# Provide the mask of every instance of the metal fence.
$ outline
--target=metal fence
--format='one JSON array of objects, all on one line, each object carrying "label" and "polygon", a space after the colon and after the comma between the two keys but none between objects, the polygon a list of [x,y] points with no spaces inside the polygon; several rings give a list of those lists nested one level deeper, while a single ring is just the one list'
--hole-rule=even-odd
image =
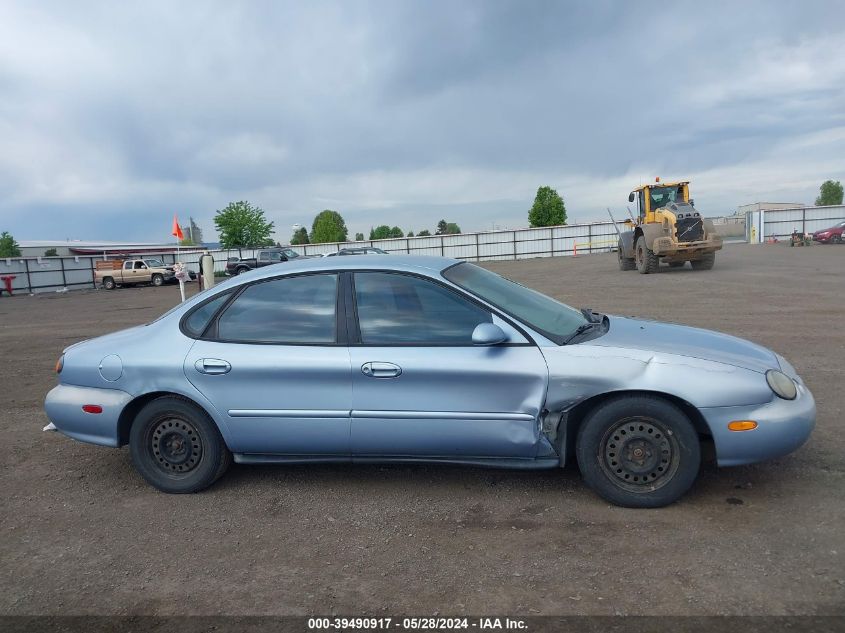
[{"label": "metal fence", "polygon": [[[511,260],[544,257],[580,255],[616,250],[617,234],[612,221],[529,229],[506,230],[450,235],[443,235],[296,246],[297,250],[305,255],[319,255],[337,251],[345,247],[375,246],[393,254],[434,255],[474,261]],[[113,255],[98,256],[24,257],[0,259],[0,278],[11,275],[13,291],[32,293],[70,289],[95,288],[94,275],[97,260],[114,259]],[[199,260],[204,250],[184,250],[178,253],[145,253],[143,257],[159,259],[168,264],[182,260],[191,271],[199,272]],[[228,258],[235,256],[245,258],[255,257],[259,249],[209,250],[215,261],[215,272],[223,273]]]},{"label": "metal fence", "polygon": [[746,229],[746,239],[751,243],[761,243],[773,238],[780,239],[788,238],[796,229],[799,233],[810,233],[827,228],[845,220],[845,205],[809,207],[800,207],[789,209],[779,209],[752,211],[747,212]]}]

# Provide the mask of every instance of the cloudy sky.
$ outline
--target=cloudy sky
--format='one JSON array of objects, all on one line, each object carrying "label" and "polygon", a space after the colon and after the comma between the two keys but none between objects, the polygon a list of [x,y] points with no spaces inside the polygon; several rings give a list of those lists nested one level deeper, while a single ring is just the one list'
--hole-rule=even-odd
[{"label": "cloudy sky", "polygon": [[823,179],[845,180],[845,2],[836,1],[628,2],[461,1],[375,2],[12,2],[0,1],[0,230],[10,230],[18,240],[59,239],[167,240],[172,215],[193,216],[213,240],[213,214],[232,200],[246,199],[261,206],[276,223],[278,240],[287,241],[292,223],[309,224],[317,211],[328,207],[342,212],[352,233],[384,223],[418,231],[444,218],[469,230],[524,226],[537,186],[549,184],[563,194],[571,222],[602,217],[607,206],[623,211],[631,187],[655,177],[691,180],[697,207],[709,216],[734,211],[737,205],[763,200],[812,203]]}]

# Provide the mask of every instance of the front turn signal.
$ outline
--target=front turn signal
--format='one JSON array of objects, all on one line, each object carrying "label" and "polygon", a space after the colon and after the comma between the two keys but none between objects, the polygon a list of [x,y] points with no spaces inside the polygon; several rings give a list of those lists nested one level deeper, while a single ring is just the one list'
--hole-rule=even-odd
[{"label": "front turn signal", "polygon": [[736,421],[731,421],[728,425],[729,430],[734,431],[748,431],[756,429],[758,425],[757,422],[750,420],[738,420]]},{"label": "front turn signal", "polygon": [[55,367],[55,373],[60,374],[63,368],[64,357],[63,353],[58,359],[56,362]]}]

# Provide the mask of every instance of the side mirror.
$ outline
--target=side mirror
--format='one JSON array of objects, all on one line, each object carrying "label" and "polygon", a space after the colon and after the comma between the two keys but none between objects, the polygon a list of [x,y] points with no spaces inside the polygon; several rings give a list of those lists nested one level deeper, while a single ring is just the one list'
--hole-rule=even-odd
[{"label": "side mirror", "polygon": [[632,203],[635,201],[635,194],[636,193],[632,192],[629,194],[628,201]]},{"label": "side mirror", "polygon": [[694,199],[690,198],[688,202],[689,205],[694,207]]},{"label": "side mirror", "polygon": [[487,346],[496,345],[507,341],[508,337],[500,327],[492,323],[480,323],[474,330],[472,334],[472,341],[474,345]]}]

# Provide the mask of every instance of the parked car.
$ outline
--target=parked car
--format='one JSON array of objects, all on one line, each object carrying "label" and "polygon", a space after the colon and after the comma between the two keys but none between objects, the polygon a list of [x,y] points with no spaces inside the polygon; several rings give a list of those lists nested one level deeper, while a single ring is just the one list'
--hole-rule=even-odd
[{"label": "parked car", "polygon": [[119,286],[146,284],[151,284],[155,286],[160,286],[175,279],[173,268],[165,266],[160,260],[152,259],[136,259],[120,260],[113,260],[97,261],[94,276],[97,283],[106,289],[111,290]]},{"label": "parked car", "polygon": [[288,248],[274,248],[259,251],[257,258],[246,258],[232,257],[228,258],[226,266],[225,274],[231,276],[238,275],[253,269],[283,262],[302,257],[299,253],[292,249]]},{"label": "parked car", "polygon": [[[176,284],[179,280],[175,277],[174,266],[170,264],[166,264],[159,259],[151,258],[144,258],[144,262],[150,267],[159,268],[164,268],[171,274],[165,278],[165,283],[171,283]],[[188,269],[189,276],[189,280],[192,281],[196,280],[197,274],[195,271]]]},{"label": "parked car", "polygon": [[128,444],[135,468],[152,486],[169,493],[195,492],[211,485],[233,461],[245,464],[320,462],[433,462],[529,469],[557,468],[576,460],[586,483],[605,499],[622,506],[657,507],[676,501],[698,477],[702,442],[713,443],[719,466],[746,464],[784,455],[804,444],[815,424],[815,399],[787,360],[773,352],[746,340],[707,330],[575,309],[468,262],[421,256],[314,258],[240,275],[189,299],[151,323],[69,346],[57,361],[58,385],[46,396],[46,413],[59,432],[81,441],[115,447]]},{"label": "parked car", "polygon": [[374,247],[350,247],[348,248],[343,248],[336,252],[327,253],[323,256],[326,257],[352,255],[365,255],[370,254],[387,255],[387,252],[381,249]]},{"label": "parked car", "polygon": [[812,235],[812,240],[822,243],[832,243],[839,244],[845,241],[843,234],[845,231],[845,221],[837,224],[827,229],[814,232]]}]

